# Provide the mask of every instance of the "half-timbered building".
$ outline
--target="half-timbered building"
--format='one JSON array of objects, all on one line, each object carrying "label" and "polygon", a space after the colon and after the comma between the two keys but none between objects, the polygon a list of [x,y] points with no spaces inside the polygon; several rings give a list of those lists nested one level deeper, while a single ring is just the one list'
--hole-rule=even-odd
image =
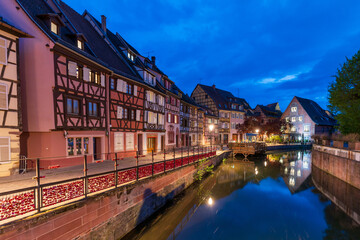
[{"label": "half-timbered building", "polygon": [[20,105],[21,104],[20,87],[21,83],[19,73],[19,63],[18,59],[19,53],[19,38],[31,36],[16,28],[0,17],[0,176],[7,176],[16,172],[19,166],[20,150],[20,135],[22,128],[22,121]]},{"label": "half-timbered building", "polygon": [[180,124],[181,142],[181,146],[190,146],[197,145],[197,141],[198,135],[197,130],[197,105],[187,94],[181,93],[182,97],[181,99],[180,112]]},{"label": "half-timbered building", "polygon": [[209,86],[198,84],[195,88],[191,95],[192,99],[198,104],[206,107],[210,109],[215,115],[219,117],[219,121],[218,125],[219,131],[219,143],[223,143],[226,144],[232,139],[236,141],[239,141],[243,138],[237,134],[236,124],[242,124],[247,113],[247,112],[252,111],[248,103],[244,99],[235,97],[233,94],[227,91],[216,88],[215,85]]},{"label": "half-timbered building", "polygon": [[[133,81],[121,79],[110,83],[110,111],[114,111],[118,109],[117,115],[112,115],[111,118],[117,118],[112,120],[111,127],[112,131],[116,131],[115,135],[120,136],[131,136],[132,133],[136,133],[135,140],[137,144],[137,149],[141,155],[153,151],[159,151],[165,147],[165,115],[165,95],[159,86],[163,74],[156,66],[154,56],[151,60],[141,55],[136,49],[123,39],[119,33],[113,34],[106,26],[106,17],[102,16],[101,22],[97,21],[90,13],[84,12],[85,17],[117,55],[124,60],[128,67],[132,69],[136,76]],[[122,122],[122,125],[117,125],[118,129],[114,129],[113,121],[118,123]],[[133,140],[127,138],[125,145]],[[119,100],[123,94],[125,100]],[[132,150],[127,148],[124,150]]]},{"label": "half-timbered building", "polygon": [[[83,160],[83,154],[90,154],[89,160],[106,158],[105,153],[114,150],[109,146],[114,137],[110,132],[110,103],[109,99],[111,83],[118,79],[132,81],[136,81],[136,74],[113,50],[96,31],[89,21],[61,1],[50,1],[36,0],[32,1],[21,0],[17,1],[9,1],[4,5],[6,14],[22,29],[27,29],[34,38],[20,42],[25,52],[21,55],[20,62],[28,66],[20,72],[26,81],[22,90],[24,95],[23,114],[25,121],[22,137],[21,153],[29,157],[38,157],[61,156],[60,161],[62,166],[76,164]],[[129,100],[121,95],[128,96],[124,89],[128,86],[116,88],[122,94],[112,93],[113,96],[118,96],[118,104],[125,106]],[[139,88],[135,92],[137,96],[133,97],[135,105],[143,106],[143,89]],[[142,128],[141,124],[115,121],[111,121],[116,129],[121,124]],[[55,162],[59,163],[59,159],[52,158],[49,164]],[[131,141],[133,151],[136,147],[136,141]],[[117,116],[120,109],[115,107]],[[130,92],[134,95],[133,86]],[[72,160],[65,160],[70,156]],[[137,122],[142,122],[141,118]],[[125,142],[125,137],[121,142]]]}]

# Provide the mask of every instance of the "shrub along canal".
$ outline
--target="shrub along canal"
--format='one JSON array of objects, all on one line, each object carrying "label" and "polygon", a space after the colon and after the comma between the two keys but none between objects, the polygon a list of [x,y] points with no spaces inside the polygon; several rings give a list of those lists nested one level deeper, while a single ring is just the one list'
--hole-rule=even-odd
[{"label": "shrub along canal", "polygon": [[[260,239],[360,239],[360,228],[356,223],[314,187],[313,181],[320,179],[323,185],[325,176],[329,183],[337,182],[331,179],[332,177],[318,169],[312,172],[311,157],[311,151],[290,151],[274,153],[245,161],[241,158],[227,159],[209,176],[199,183],[193,185],[154,216],[139,226],[126,236],[125,239]],[[348,207],[359,214],[360,208],[359,190],[352,191],[346,199],[353,199]],[[333,192],[334,196],[340,192],[335,187]],[[338,186],[344,188],[343,182]]]}]

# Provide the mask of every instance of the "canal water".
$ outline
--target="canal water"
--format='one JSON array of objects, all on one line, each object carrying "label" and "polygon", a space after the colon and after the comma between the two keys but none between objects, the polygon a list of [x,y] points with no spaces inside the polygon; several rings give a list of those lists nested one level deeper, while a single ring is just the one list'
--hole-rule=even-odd
[{"label": "canal water", "polygon": [[[200,183],[193,185],[154,216],[142,224],[125,237],[126,239],[233,239],[360,239],[360,227],[315,187],[313,182],[322,179],[321,184],[324,184],[324,173],[320,170],[312,171],[311,156],[311,151],[276,152],[259,158],[249,158],[249,162],[241,158],[227,159],[209,176]],[[351,204],[345,208],[352,208],[360,214],[360,206],[359,191],[351,191],[351,195],[345,197]],[[344,199],[344,193],[338,189],[332,187],[334,195],[341,194],[341,198]],[[326,181],[333,183],[332,176],[326,174]],[[344,185],[336,184],[339,188],[344,189]]]}]

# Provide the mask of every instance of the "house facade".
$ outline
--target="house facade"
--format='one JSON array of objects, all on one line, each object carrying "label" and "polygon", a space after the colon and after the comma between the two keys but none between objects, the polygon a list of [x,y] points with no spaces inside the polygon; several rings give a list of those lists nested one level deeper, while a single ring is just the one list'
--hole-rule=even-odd
[{"label": "house facade", "polygon": [[218,142],[221,144],[227,144],[230,140],[237,141],[242,141],[243,136],[237,132],[236,125],[243,123],[247,111],[251,109],[248,103],[244,99],[235,97],[232,93],[216,88],[215,85],[209,86],[198,84],[195,88],[191,95],[192,99],[199,105],[204,106],[208,108],[212,111],[214,115],[218,116],[218,129],[219,133]]},{"label": "house facade", "polygon": [[254,110],[254,116],[258,117],[261,124],[267,124],[267,123],[275,121],[277,119],[281,119],[282,113],[280,109],[279,103],[273,103],[265,106],[263,105],[257,105]]},{"label": "house facade", "polygon": [[19,38],[29,38],[31,36],[17,28],[16,28],[0,17],[0,125],[0,177],[10,175],[18,171],[20,154],[20,136],[22,129],[21,98],[21,81],[19,73],[20,68],[19,63]]},{"label": "house facade", "polygon": [[316,102],[309,99],[302,98],[295,96],[290,103],[284,112],[281,118],[286,120],[287,122],[291,122],[292,126],[291,129],[287,129],[286,133],[296,138],[301,139],[310,140],[312,135],[316,134],[323,135],[328,135],[332,133],[336,124],[336,120],[327,114],[325,110],[320,107]]}]

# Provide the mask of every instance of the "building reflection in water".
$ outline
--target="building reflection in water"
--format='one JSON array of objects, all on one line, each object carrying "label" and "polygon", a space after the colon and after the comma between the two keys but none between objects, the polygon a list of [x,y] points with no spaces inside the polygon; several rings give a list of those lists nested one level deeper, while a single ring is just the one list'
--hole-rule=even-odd
[{"label": "building reflection in water", "polygon": [[[257,158],[250,158],[250,161],[244,161],[240,158],[226,161],[210,176],[204,179],[200,184],[191,186],[179,200],[153,220],[155,222],[146,224],[134,231],[130,238],[141,239],[188,239],[197,236],[212,238],[221,233],[224,239],[231,239],[228,234],[235,234],[239,231],[245,231],[255,225],[264,224],[268,226],[273,226],[275,230],[266,234],[273,234],[275,240],[283,237],[282,231],[286,231],[288,240],[290,235],[296,239],[321,238],[322,233],[326,239],[340,239],[336,236],[349,236],[351,240],[353,236],[360,236],[357,232],[353,232],[352,228],[341,225],[349,219],[335,211],[336,207],[327,200],[314,186],[312,182],[330,199],[345,206],[349,215],[359,216],[360,208],[360,191],[349,187],[326,175],[320,170],[312,167],[311,160],[311,151],[293,151],[270,154]],[[229,229],[227,221],[235,221],[234,216],[239,216],[245,213],[249,214],[244,219],[237,217],[235,222],[242,222],[237,227]],[[285,205],[294,210],[293,206],[298,206],[293,213],[287,211]],[[268,214],[268,219],[265,212],[271,212],[276,211],[275,215]],[[276,224],[277,220],[281,222],[283,228]],[[274,203],[282,202],[281,207]],[[247,218],[255,220],[249,223]],[[280,195],[274,196],[275,191]],[[311,219],[311,223],[305,219]],[[258,194],[262,198],[257,198]]]}]

